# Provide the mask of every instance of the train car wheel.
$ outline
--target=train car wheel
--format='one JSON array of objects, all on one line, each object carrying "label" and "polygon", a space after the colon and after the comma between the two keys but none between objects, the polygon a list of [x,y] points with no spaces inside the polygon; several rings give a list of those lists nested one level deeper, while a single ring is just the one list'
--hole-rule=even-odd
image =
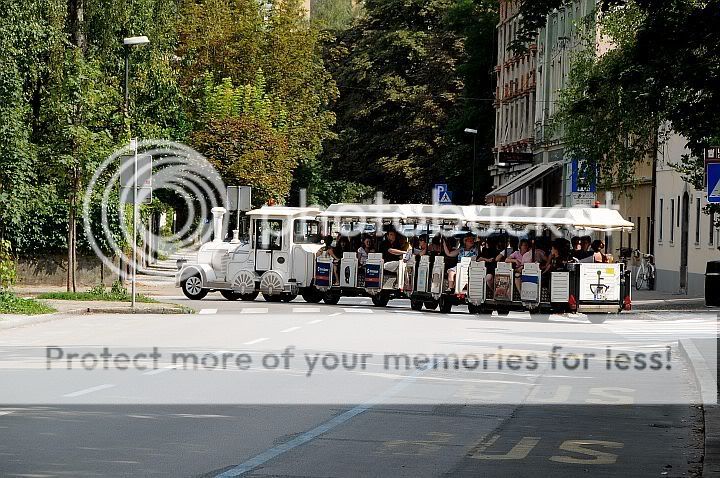
[{"label": "train car wheel", "polygon": [[390,299],[388,294],[383,293],[381,292],[377,294],[372,296],[372,300],[373,304],[377,307],[386,307]]},{"label": "train car wheel", "polygon": [[438,307],[438,301],[433,300],[431,301],[426,301],[425,300],[424,305],[427,310],[436,310]]},{"label": "train car wheel", "polygon": [[327,291],[324,296],[323,299],[324,303],[330,305],[336,305],[339,303],[341,296],[342,295],[338,292]]}]

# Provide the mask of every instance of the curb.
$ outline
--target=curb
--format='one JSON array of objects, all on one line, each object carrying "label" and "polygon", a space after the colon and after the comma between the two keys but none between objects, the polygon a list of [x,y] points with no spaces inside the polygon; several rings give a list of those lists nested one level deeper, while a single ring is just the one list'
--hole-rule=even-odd
[{"label": "curb", "polygon": [[0,330],[4,330],[58,320],[72,318],[78,315],[101,314],[139,314],[168,315],[172,314],[179,315],[192,315],[192,313],[182,308],[164,307],[142,310],[144,309],[132,309],[120,307],[95,308],[89,307],[84,307],[66,311],[40,315],[23,317],[19,319],[0,320]]},{"label": "curb", "polygon": [[[691,340],[678,340],[679,351],[684,354],[698,386],[700,390],[703,404],[704,438],[703,478],[720,478],[720,408],[717,404],[717,391],[717,385],[716,378],[709,373],[707,364],[695,345]],[[714,390],[709,390],[708,384],[715,384]],[[699,367],[694,366],[697,362]],[[702,387],[704,382],[706,386]],[[702,380],[698,376],[702,376]]]}]

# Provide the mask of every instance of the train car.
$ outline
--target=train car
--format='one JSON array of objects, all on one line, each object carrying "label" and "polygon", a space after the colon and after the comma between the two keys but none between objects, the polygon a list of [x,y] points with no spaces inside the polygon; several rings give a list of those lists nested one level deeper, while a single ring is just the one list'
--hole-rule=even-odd
[{"label": "train car", "polygon": [[[630,272],[623,263],[570,262],[560,270],[543,273],[538,263],[525,263],[520,271],[505,262],[497,263],[491,287],[482,279],[484,263],[471,264],[468,274],[468,302],[475,311],[488,312],[495,310],[502,314],[515,310],[527,310],[532,313],[545,312],[584,312],[592,322],[603,322],[607,313],[616,313],[631,308]],[[467,206],[465,219],[476,227],[511,229],[517,231],[532,232],[549,237],[567,237],[573,235],[604,233],[618,230],[631,231],[635,225],[625,219],[615,210],[603,208],[548,208]]]},{"label": "train car", "polygon": [[[382,307],[387,305],[390,300],[406,297],[406,262],[400,258],[392,264],[386,263],[381,252],[369,253],[365,264],[361,264],[356,250],[344,251],[342,256],[336,259],[321,255],[316,261],[314,286],[322,293],[324,302],[330,304],[337,304],[342,297],[350,297],[365,296],[370,297],[374,305]],[[368,205],[339,203],[331,205],[318,216],[328,231],[335,230],[349,239],[364,235],[371,235],[376,244],[382,243],[385,232],[392,231],[397,234],[402,234],[404,221],[407,211],[407,205],[385,204],[372,204]]]}]

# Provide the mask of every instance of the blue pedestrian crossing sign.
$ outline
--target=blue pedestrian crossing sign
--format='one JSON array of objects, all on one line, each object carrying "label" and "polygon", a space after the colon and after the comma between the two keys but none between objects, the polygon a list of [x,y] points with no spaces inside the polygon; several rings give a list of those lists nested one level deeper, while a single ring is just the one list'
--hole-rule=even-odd
[{"label": "blue pedestrian crossing sign", "polygon": [[448,187],[447,184],[435,184],[433,190],[433,198],[435,203],[442,204],[452,204],[452,192],[448,191]]},{"label": "blue pedestrian crossing sign", "polygon": [[708,199],[707,197],[709,203],[720,203],[720,163],[707,163],[707,183]]}]

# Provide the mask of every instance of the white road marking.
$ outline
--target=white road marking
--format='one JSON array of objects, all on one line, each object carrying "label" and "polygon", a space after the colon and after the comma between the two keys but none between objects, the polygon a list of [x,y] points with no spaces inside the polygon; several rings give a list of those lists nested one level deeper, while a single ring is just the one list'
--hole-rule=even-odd
[{"label": "white road marking", "polygon": [[328,317],[334,317],[342,315],[342,312],[338,312],[328,315]]},{"label": "white road marking", "polygon": [[215,314],[217,313],[217,309],[202,309],[197,313],[200,315],[208,315]]},{"label": "white road marking", "polygon": [[14,412],[11,411],[0,411],[0,416],[7,415],[8,415]]},{"label": "white road marking", "polygon": [[268,308],[257,307],[253,307],[251,308],[245,308],[241,309],[240,313],[243,314],[263,314],[268,313]]},{"label": "white road marking", "polygon": [[265,337],[264,338],[260,338],[250,341],[244,343],[244,345],[252,345],[263,342],[267,340],[269,340],[269,338]]},{"label": "white road marking", "polygon": [[84,395],[98,391],[115,387],[115,384],[105,384],[92,387],[88,388],[74,392],[63,395],[63,397],[72,398]]},{"label": "white road marking", "polygon": [[292,327],[290,327],[281,331],[281,333],[287,333],[292,332],[301,328],[302,327],[296,326]]},{"label": "white road marking", "polygon": [[292,312],[295,313],[320,313],[321,309],[318,307],[293,307]]},{"label": "white road marking", "polygon": [[347,313],[357,313],[368,314],[372,314],[375,312],[371,309],[367,308],[343,308],[343,310]]},{"label": "white road marking", "polygon": [[317,319],[310,321],[305,324],[309,325],[316,324],[321,322],[324,320],[320,319]]},{"label": "white road marking", "polygon": [[143,373],[143,375],[156,375],[167,371],[176,369],[175,365],[170,365],[163,368],[160,368],[148,371]]}]

